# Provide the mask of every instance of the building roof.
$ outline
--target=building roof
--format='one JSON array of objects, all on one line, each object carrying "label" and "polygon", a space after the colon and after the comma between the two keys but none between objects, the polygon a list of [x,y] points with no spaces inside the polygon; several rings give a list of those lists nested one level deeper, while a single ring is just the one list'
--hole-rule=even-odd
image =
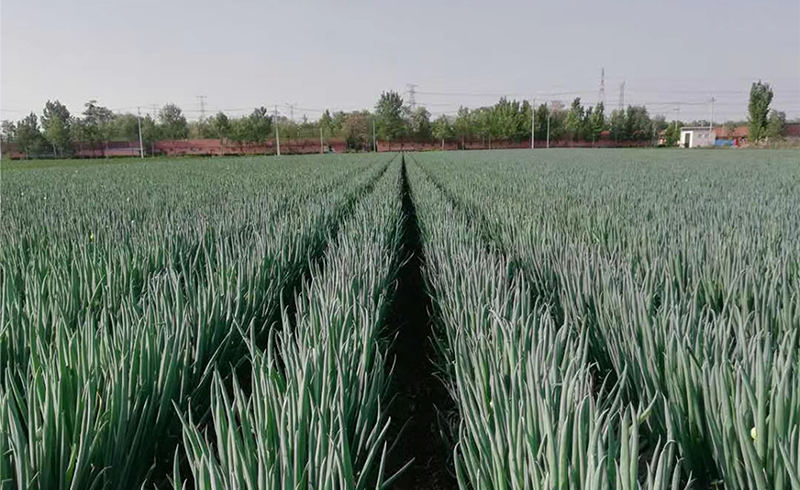
[{"label": "building roof", "polygon": [[709,131],[712,129],[707,126],[699,126],[693,127],[683,126],[685,127],[681,127],[681,131]]}]

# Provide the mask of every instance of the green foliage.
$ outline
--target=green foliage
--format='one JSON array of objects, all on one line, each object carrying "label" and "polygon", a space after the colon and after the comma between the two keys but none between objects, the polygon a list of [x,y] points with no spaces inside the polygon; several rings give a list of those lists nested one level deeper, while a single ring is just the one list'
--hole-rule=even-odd
[{"label": "green foliage", "polygon": [[679,121],[675,121],[666,127],[664,136],[665,138],[665,147],[676,147],[679,143],[680,139],[681,129],[683,127],[683,123]]},{"label": "green foliage", "polygon": [[431,134],[434,139],[443,143],[446,140],[450,140],[456,136],[455,128],[450,121],[445,115],[441,115],[432,123],[431,130]]},{"label": "green foliage", "polygon": [[59,156],[63,156],[71,151],[71,133],[70,129],[71,117],[67,108],[57,100],[52,102],[48,100],[45,106],[42,117],[42,126],[44,130],[44,136],[53,148],[55,153]]},{"label": "green foliage", "polygon": [[187,139],[189,130],[187,121],[180,108],[173,104],[166,104],[159,112],[160,133],[163,138],[168,139]]},{"label": "green foliage", "polygon": [[404,139],[407,136],[409,131],[408,124],[405,119],[405,109],[403,104],[403,100],[397,92],[391,91],[382,93],[375,107],[375,114],[377,135],[379,139],[396,141]]},{"label": "green foliage", "polygon": [[[440,368],[458,408],[454,453],[460,488],[678,488],[689,483],[694,488],[766,489],[791,488],[798,479],[800,432],[800,298],[797,257],[800,252],[800,168],[790,153],[713,153],[682,159],[676,153],[626,150],[584,158],[574,152],[556,152],[530,160],[511,153],[419,154],[410,174],[426,244],[427,275],[435,300]],[[742,226],[730,228],[732,213]]]},{"label": "green foliage", "polygon": [[589,110],[586,125],[587,138],[593,141],[599,140],[603,131],[605,130],[606,126],[604,111],[604,106],[602,102],[599,102],[594,108]]},{"label": "green foliage", "polygon": [[769,108],[773,98],[773,91],[768,83],[763,83],[759,80],[751,85],[748,107],[749,121],[748,139],[751,142],[757,143],[767,136],[767,132]]},{"label": "green foliage", "polygon": [[584,110],[579,97],[574,99],[568,112],[565,121],[565,132],[567,139],[569,139],[577,141],[583,139],[584,133]]},{"label": "green foliage", "polygon": [[344,115],[341,128],[341,133],[345,141],[346,145],[349,149],[358,150],[368,149],[368,142],[371,141],[371,126],[372,116],[366,111],[361,112],[354,112]]},{"label": "green foliage", "polygon": [[40,130],[37,117],[33,112],[18,122],[14,128],[14,137],[13,141],[27,157],[37,153],[42,150],[46,141]]},{"label": "green foliage", "polygon": [[771,110],[769,115],[765,132],[765,136],[771,140],[780,140],[785,136],[786,116],[784,112],[775,110]]},{"label": "green foliage", "polygon": [[416,141],[424,142],[430,140],[432,136],[432,131],[429,112],[425,107],[419,106],[411,113],[410,125],[411,137]]},{"label": "green foliage", "polygon": [[92,144],[95,144],[107,142],[112,136],[112,132],[110,127],[114,117],[114,115],[111,110],[103,106],[98,105],[96,100],[90,100],[85,105],[80,131],[83,140]]},{"label": "green foliage", "polygon": [[[271,326],[281,319],[282,304],[291,297],[311,258],[320,255],[347,212],[371,187],[385,167],[371,158],[330,156],[328,165],[302,158],[175,161],[12,170],[3,173],[3,226],[0,230],[0,283],[3,289],[0,317],[0,475],[3,487],[50,489],[87,488],[139,489],[163,486],[184,429],[181,420],[224,422],[216,409],[223,403],[217,388],[235,386],[232,377],[243,362],[259,359],[269,344]],[[356,437],[350,434],[353,469],[341,468],[342,479],[355,480],[354,473],[368,467]],[[347,359],[364,359],[366,369],[382,364],[381,354],[373,350]],[[363,220],[348,228],[387,234],[391,228]],[[304,472],[311,477],[322,464],[294,467],[287,479]],[[374,408],[381,402],[356,389],[350,393]],[[360,325],[374,330],[379,324],[362,315]],[[354,301],[381,295],[365,289]],[[369,439],[374,446],[383,449],[380,433]],[[357,231],[345,245],[360,243]],[[381,193],[387,204],[398,196]],[[288,370],[285,377],[302,376],[299,371]],[[374,262],[364,261],[361,269],[369,269]]]}]

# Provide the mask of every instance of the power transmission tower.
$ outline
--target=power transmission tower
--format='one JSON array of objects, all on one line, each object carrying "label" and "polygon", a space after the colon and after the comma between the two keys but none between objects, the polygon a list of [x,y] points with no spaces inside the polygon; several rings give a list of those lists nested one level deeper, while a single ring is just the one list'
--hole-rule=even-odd
[{"label": "power transmission tower", "polygon": [[207,96],[203,95],[197,95],[199,96],[195,96],[199,99],[200,103],[200,122],[204,121],[205,117],[205,100]]},{"label": "power transmission tower", "polygon": [[598,97],[598,101],[604,105],[605,105],[605,95],[604,74],[604,68],[601,68],[601,75],[599,92]]},{"label": "power transmission tower", "polygon": [[297,105],[296,103],[286,103],[287,108],[288,107],[290,115],[290,117],[289,117],[292,122],[294,122],[294,110]]},{"label": "power transmission tower", "polygon": [[409,106],[412,112],[415,108],[416,103],[415,100],[416,88],[419,86],[416,84],[406,84],[407,87]]},{"label": "power transmission tower", "polygon": [[619,110],[624,110],[624,98],[625,86],[625,82],[623,81],[620,85],[619,106]]}]

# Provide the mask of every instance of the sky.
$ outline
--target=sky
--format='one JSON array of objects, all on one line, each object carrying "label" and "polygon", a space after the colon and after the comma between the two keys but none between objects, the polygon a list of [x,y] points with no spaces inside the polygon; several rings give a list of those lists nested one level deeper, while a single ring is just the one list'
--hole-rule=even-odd
[{"label": "sky", "polygon": [[118,112],[150,112],[167,103],[177,103],[191,120],[200,117],[202,100],[206,115],[221,110],[233,116],[248,113],[256,106],[275,107],[283,114],[316,119],[323,109],[352,110],[373,107],[382,90],[397,90],[408,100],[408,84],[415,84],[415,100],[435,114],[452,114],[462,105],[473,107],[494,103],[501,95],[540,102],[560,100],[566,103],[578,95],[589,105],[599,100],[601,69],[605,71],[605,99],[607,110],[619,106],[621,83],[625,83],[624,104],[645,104],[651,113],[684,120],[709,119],[714,96],[714,120],[745,119],[749,84],[759,79],[772,83],[775,93],[773,107],[786,112],[789,118],[800,117],[800,0],[728,1],[581,0],[549,1],[258,1],[0,0],[0,119],[19,119],[32,110],[39,113],[47,99],[58,99],[76,114],[90,98]]}]

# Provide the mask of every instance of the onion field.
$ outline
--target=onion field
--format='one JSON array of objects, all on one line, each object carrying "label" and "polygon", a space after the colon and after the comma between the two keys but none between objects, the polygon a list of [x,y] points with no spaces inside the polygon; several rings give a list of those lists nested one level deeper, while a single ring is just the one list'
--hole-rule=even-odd
[{"label": "onion field", "polygon": [[588,149],[348,154],[320,156],[177,159],[99,163],[3,164],[0,196],[0,488],[39,489],[628,489],[800,489],[800,158],[791,151],[592,150]]}]

